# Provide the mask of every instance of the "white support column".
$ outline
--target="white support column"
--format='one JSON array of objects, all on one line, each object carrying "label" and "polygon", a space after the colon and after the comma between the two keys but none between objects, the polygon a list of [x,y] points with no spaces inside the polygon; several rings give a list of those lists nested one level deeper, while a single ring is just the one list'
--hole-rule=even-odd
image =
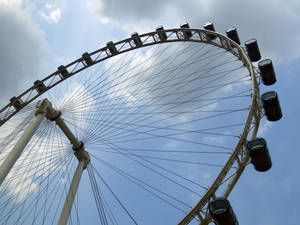
[{"label": "white support column", "polygon": [[77,139],[68,127],[64,121],[61,117],[61,113],[60,111],[55,109],[52,107],[52,103],[46,99],[44,100],[47,101],[47,102],[49,106],[47,108],[46,118],[51,121],[55,121],[55,122],[63,132],[69,140],[73,147],[73,150],[76,151],[83,147],[81,142]]},{"label": "white support column", "polygon": [[35,115],[35,116],[22,135],[13,148],[9,153],[7,157],[1,165],[0,168],[0,185],[2,184],[7,175],[10,171],[30,140],[34,134],[41,122],[45,114],[45,110],[48,104],[43,101],[39,101],[37,105],[37,109]]},{"label": "white support column", "polygon": [[47,109],[46,118],[50,120],[50,121],[54,121],[63,132],[69,140],[72,145],[74,151],[74,155],[78,158],[79,163],[75,172],[73,176],[72,181],[70,185],[69,190],[62,209],[58,223],[58,225],[66,225],[70,215],[73,204],[82,174],[83,170],[87,167],[87,165],[90,161],[89,153],[84,150],[84,144],[76,138],[72,132],[64,121],[61,117],[61,112],[53,108],[51,103],[46,98],[48,105]]},{"label": "white support column", "polygon": [[74,200],[79,184],[82,174],[83,170],[85,166],[86,162],[81,160],[78,165],[73,177],[68,193],[62,210],[60,216],[58,223],[58,225],[66,225],[73,205]]},{"label": "white support column", "polygon": [[78,140],[73,134],[68,127],[62,118],[58,118],[54,120],[56,121],[55,122],[67,137],[70,141],[70,142],[73,146],[73,150],[78,150],[81,146],[82,145],[80,141],[78,141]]},{"label": "white support column", "polygon": [[44,116],[48,119],[56,122],[56,123],[71,142],[74,152],[74,154],[77,158],[79,162],[71,183],[58,223],[58,225],[66,225],[70,215],[72,207],[83,171],[87,166],[90,161],[89,153],[84,150],[84,144],[75,137],[62,118],[60,118],[61,112],[53,108],[51,102],[46,99],[37,102],[35,116],[24,132],[0,167],[0,186],[4,180],[28,143],[34,134],[41,122]]},{"label": "white support column", "polygon": [[58,225],[66,225],[71,212],[71,211],[73,204],[82,174],[83,170],[86,168],[90,161],[90,157],[88,153],[82,149],[74,153],[77,158],[79,162],[79,163],[75,172],[72,179],[67,196],[65,200],[64,205],[59,218]]}]

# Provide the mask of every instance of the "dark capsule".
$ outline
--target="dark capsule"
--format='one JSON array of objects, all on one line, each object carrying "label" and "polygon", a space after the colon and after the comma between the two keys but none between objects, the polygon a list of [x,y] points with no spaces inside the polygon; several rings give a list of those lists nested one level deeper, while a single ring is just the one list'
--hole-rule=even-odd
[{"label": "dark capsule", "polygon": [[163,27],[164,26],[160,26],[156,28],[156,30],[161,41],[165,41],[167,39],[167,35]]},{"label": "dark capsule", "polygon": [[138,47],[142,46],[142,42],[140,36],[139,37],[138,32],[137,34],[136,32],[132,34],[131,37],[133,40],[136,46]]},{"label": "dark capsule", "polygon": [[38,80],[37,79],[34,83],[35,88],[38,93],[41,93],[45,91],[46,90],[46,86],[45,85],[42,81]]},{"label": "dark capsule", "polygon": [[107,43],[107,47],[112,55],[114,55],[118,53],[118,51],[115,46],[115,44],[111,41]]},{"label": "dark capsule", "polygon": [[91,57],[88,53],[89,52],[86,52],[82,54],[82,58],[86,64],[90,66],[91,65],[94,63]]},{"label": "dark capsule", "polygon": [[216,199],[210,202],[209,205],[209,212],[212,218],[216,221],[218,225],[238,225],[238,222],[230,204],[230,203],[227,199],[223,198],[216,198]]},{"label": "dark capsule", "polygon": [[[192,36],[192,32],[188,30],[184,30],[186,31],[183,31],[184,37],[186,39],[190,39]],[[183,23],[179,26],[184,29],[189,29],[190,27],[188,23],[186,22],[184,23]]]},{"label": "dark capsule", "polygon": [[238,34],[236,28],[233,27],[226,30],[227,37],[234,41],[235,42],[239,45],[240,45],[240,42]]},{"label": "dark capsule", "polygon": [[14,96],[14,97],[11,98],[10,101],[12,105],[16,110],[20,110],[21,109],[23,104],[22,100]]},{"label": "dark capsule", "polygon": [[265,140],[262,138],[256,137],[258,138],[256,138],[252,140],[247,143],[247,146],[251,160],[251,162],[254,166],[255,170],[262,172],[269,170],[272,166],[272,163],[268,148]]},{"label": "dark capsule", "polygon": [[270,59],[266,59],[259,61],[258,65],[260,72],[261,77],[264,85],[271,85],[275,83],[276,83],[276,78],[272,62]]},{"label": "dark capsule", "polygon": [[281,119],[282,117],[282,113],[278,97],[277,93],[274,91],[270,91],[263,94],[262,93],[261,99],[265,113],[266,117],[269,121],[276,121]]},{"label": "dark capsule", "polygon": [[256,39],[251,39],[247,41],[246,40],[245,44],[248,55],[252,62],[255,62],[261,59],[260,51],[258,46],[257,41]]},{"label": "dark capsule", "polygon": [[58,67],[58,73],[61,74],[62,77],[65,77],[69,75],[69,73],[65,66],[62,65]]},{"label": "dark capsule", "polygon": [[[215,30],[214,26],[212,22],[207,22],[204,26],[203,25],[204,29],[215,32]],[[214,35],[208,34],[207,37],[209,40],[212,40],[216,38],[216,36]]]}]

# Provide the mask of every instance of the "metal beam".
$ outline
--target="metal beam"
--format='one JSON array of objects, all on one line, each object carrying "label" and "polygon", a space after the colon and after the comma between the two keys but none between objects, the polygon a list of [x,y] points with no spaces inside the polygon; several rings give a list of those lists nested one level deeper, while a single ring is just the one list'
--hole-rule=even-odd
[{"label": "metal beam", "polygon": [[78,151],[74,151],[76,152],[74,153],[77,158],[79,162],[79,163],[75,172],[73,176],[71,184],[66,198],[64,204],[58,223],[58,225],[66,225],[67,222],[70,215],[73,204],[82,174],[83,170],[88,166],[86,165],[90,162],[90,158],[89,155],[86,151],[82,150]]},{"label": "metal beam", "polygon": [[43,100],[38,102],[36,107],[37,109],[35,113],[35,117],[33,119],[27,127],[22,135],[8,155],[0,167],[0,186],[12,168],[30,140],[39,126],[46,113],[46,109],[48,105],[46,101]]},{"label": "metal beam", "polygon": [[64,203],[63,209],[62,209],[58,223],[58,225],[66,225],[73,205],[74,200],[79,184],[82,174],[85,165],[85,161],[79,161],[79,163],[73,177],[68,193]]}]

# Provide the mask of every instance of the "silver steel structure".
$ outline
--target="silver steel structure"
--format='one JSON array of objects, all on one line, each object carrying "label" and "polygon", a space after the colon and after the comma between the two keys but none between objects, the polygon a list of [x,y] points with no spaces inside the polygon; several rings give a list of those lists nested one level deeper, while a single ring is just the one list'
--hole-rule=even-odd
[{"label": "silver steel structure", "polygon": [[89,154],[84,150],[83,143],[79,142],[77,138],[73,134],[65,123],[63,119],[60,117],[61,113],[53,108],[51,103],[46,99],[44,99],[39,101],[36,107],[35,117],[32,121],[26,128],[26,129],[18,141],[15,146],[8,155],[6,159],[2,164],[0,168],[0,185],[6,177],[17,160],[18,159],[40,124],[44,116],[48,119],[56,122],[56,123],[67,137],[72,145],[79,163],[73,177],[71,185],[64,204],[58,223],[58,225],[66,225],[71,211],[72,206],[78,187],[83,170],[86,168],[90,160]]},{"label": "silver steel structure", "polygon": [[[226,187],[222,197],[228,196],[249,162],[247,151],[245,145],[251,131],[250,137],[252,138],[256,136],[261,116],[258,81],[255,70],[250,60],[242,47],[223,35],[219,33],[198,29],[176,29],[160,30],[140,35],[136,34],[129,38],[115,43],[110,42],[104,47],[91,53],[87,53],[80,58],[58,69],[58,70],[41,80],[42,86],[35,84],[16,98],[18,102],[12,102],[0,110],[0,120],[2,125],[27,105],[32,102],[45,92],[67,79],[87,68],[107,59],[115,56],[138,48],[159,44],[171,42],[198,42],[207,43],[224,49],[233,54],[238,59],[243,62],[244,66],[248,69],[252,82],[252,103],[243,129],[235,148],[217,177],[212,184],[207,190],[205,194],[183,219],[177,225],[182,225],[189,224],[192,219],[197,218],[201,225],[210,223],[211,219],[208,214],[207,210],[207,206],[210,200],[216,197],[216,192],[220,186],[226,183]],[[83,146],[71,132],[60,117],[57,111],[55,116],[46,116],[49,120],[54,120],[58,126],[62,129],[70,141],[74,149],[80,149],[78,157],[79,163],[70,188],[61,217],[58,224],[66,224],[67,220],[67,215],[70,211],[70,203],[72,203],[78,186],[82,171],[90,160],[88,154],[84,151]],[[36,117],[32,130],[33,133],[45,113],[43,112]],[[236,172],[229,177],[227,175],[233,164],[239,165]],[[2,165],[2,167],[11,167],[13,163],[7,163],[11,166]],[[28,138],[24,141],[22,136],[21,142],[25,144]],[[24,136],[31,136],[25,131]],[[188,31],[192,35],[186,35]],[[213,34],[216,38],[210,38]],[[4,175],[0,177],[3,180]]]}]

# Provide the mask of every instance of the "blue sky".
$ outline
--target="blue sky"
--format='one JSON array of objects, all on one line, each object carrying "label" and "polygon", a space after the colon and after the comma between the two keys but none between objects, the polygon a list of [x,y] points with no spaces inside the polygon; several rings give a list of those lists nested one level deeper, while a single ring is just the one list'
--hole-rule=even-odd
[{"label": "blue sky", "polygon": [[300,7],[299,1],[267,0],[240,1],[236,0],[223,1],[217,0],[179,1],[181,0],[145,1],[132,0],[128,1],[106,0],[59,0],[48,1],[30,0],[0,0],[0,20],[1,40],[0,65],[2,69],[0,89],[1,88],[0,106],[6,105],[11,97],[30,87],[34,80],[42,78],[56,70],[59,65],[68,63],[80,57],[83,52],[91,52],[106,45],[107,41],[117,41],[127,37],[134,32],[142,33],[154,30],[159,25],[169,28],[177,27],[183,21],[188,21],[191,27],[200,28],[208,21],[213,21],[216,29],[219,33],[224,33],[225,29],[233,26],[237,28],[242,42],[254,37],[258,40],[259,45],[263,58],[272,58],[277,77],[277,83],[271,87],[261,86],[261,92],[275,89],[278,93],[283,113],[283,117],[279,122],[269,123],[263,118],[261,125],[260,135],[267,140],[273,163],[272,169],[265,173],[257,173],[252,166],[248,166],[229,197],[240,223],[244,225],[258,224],[267,225],[278,225],[282,224],[293,225],[299,224],[300,217],[298,203],[300,199],[299,191],[300,186],[298,156],[298,126],[299,120],[298,87],[300,67],[299,30],[300,18],[298,14]]}]

